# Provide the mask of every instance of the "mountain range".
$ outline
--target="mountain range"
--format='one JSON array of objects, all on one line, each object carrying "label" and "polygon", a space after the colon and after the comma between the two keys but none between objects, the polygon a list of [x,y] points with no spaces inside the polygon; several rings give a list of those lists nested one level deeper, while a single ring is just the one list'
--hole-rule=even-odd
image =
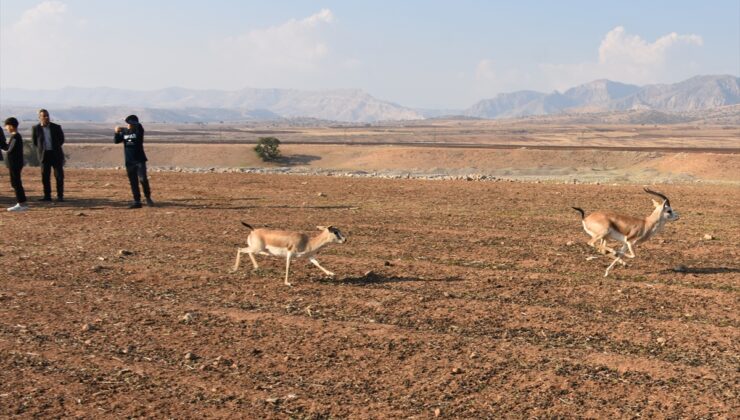
[{"label": "mountain range", "polygon": [[638,110],[651,110],[670,113],[707,110],[740,103],[740,78],[727,75],[714,76],[697,76],[679,83],[638,86],[606,80],[598,80],[571,88],[563,92],[545,93],[527,90],[500,94],[493,98],[482,100],[465,110],[442,110],[414,109],[378,99],[360,90],[347,89],[341,90],[306,91],[290,89],[195,90],[175,87],[150,91],[139,91],[109,88],[79,88],[71,87],[54,90],[37,90],[6,88],[0,89],[0,107],[3,115],[17,115],[24,119],[35,120],[35,110],[42,106],[51,110],[54,118],[61,121],[81,121],[114,122],[131,113],[137,113],[145,121],[176,122],[237,122],[305,118],[333,121],[370,123],[378,121],[411,120],[449,116],[490,119],[543,115]]},{"label": "mountain range", "polygon": [[463,112],[465,116],[489,119],[498,118],[512,118],[536,115],[545,115],[569,113],[587,113],[613,111],[644,110],[652,110],[671,113],[707,110],[740,103],[740,78],[732,76],[697,76],[675,84],[660,84],[641,86],[632,85],[606,80],[598,80],[571,88],[562,93],[556,91],[548,94],[531,91],[522,91],[500,94],[493,98],[482,100]]}]

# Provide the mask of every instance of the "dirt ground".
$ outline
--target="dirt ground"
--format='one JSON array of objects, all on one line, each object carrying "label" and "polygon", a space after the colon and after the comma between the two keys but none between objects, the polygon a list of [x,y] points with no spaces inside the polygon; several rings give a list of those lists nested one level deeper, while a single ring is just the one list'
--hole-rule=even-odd
[{"label": "dirt ground", "polygon": [[[545,418],[560,417],[737,418],[739,412],[740,320],[740,218],[738,187],[717,185],[658,185],[653,188],[666,193],[681,216],[650,242],[637,248],[637,258],[603,279],[608,259],[588,249],[574,205],[590,211],[607,208],[641,216],[651,212],[650,197],[637,185],[580,185],[372,179],[277,175],[154,173],[151,180],[157,207],[131,211],[124,207],[130,195],[123,170],[68,170],[66,203],[32,205],[30,212],[0,216],[0,417],[173,418]],[[247,232],[239,222],[311,232],[315,225],[335,224],[348,236],[348,243],[328,247],[317,258],[337,276],[331,280],[305,260],[293,264],[291,289],[282,284],[284,260],[258,256],[264,268],[254,273],[247,263],[235,274],[229,273],[238,246],[244,245]],[[26,169],[23,176],[32,200],[40,195],[37,169]],[[6,171],[0,172],[0,205],[12,205]]]}]

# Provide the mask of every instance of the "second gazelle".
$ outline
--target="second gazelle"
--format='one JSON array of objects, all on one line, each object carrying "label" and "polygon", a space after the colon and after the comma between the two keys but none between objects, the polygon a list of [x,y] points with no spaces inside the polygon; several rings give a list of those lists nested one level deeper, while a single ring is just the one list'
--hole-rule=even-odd
[{"label": "second gazelle", "polygon": [[[663,202],[652,200],[655,209],[648,217],[641,218],[610,212],[595,212],[585,216],[584,210],[577,207],[572,208],[581,213],[583,229],[591,237],[588,244],[604,254],[608,251],[613,255],[614,261],[607,267],[604,277],[606,277],[617,262],[626,265],[622,257],[635,258],[634,249],[636,244],[646,241],[661,229],[667,221],[676,221],[679,217],[678,212],[673,210],[667,197],[660,193],[644,188],[645,192],[660,197]],[[618,251],[607,246],[606,241],[608,237],[623,243],[622,248]]]}]

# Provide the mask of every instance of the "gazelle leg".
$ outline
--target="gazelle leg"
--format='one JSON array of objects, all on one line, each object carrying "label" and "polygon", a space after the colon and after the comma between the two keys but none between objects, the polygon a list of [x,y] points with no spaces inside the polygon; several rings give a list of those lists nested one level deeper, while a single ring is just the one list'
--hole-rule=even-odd
[{"label": "gazelle leg", "polygon": [[[604,236],[600,236],[596,235],[587,243],[592,247],[596,249],[599,253],[605,254],[608,252],[616,256],[616,252],[613,248],[606,246],[606,239],[604,239]],[[596,245],[596,242],[599,242],[599,245]]]},{"label": "gazelle leg", "polygon": [[608,267],[605,272],[604,277],[607,277],[610,271],[618,261],[619,262],[623,264],[625,263],[622,260],[620,255],[617,255],[614,260]]},{"label": "gazelle leg", "polygon": [[252,252],[248,252],[248,254],[252,262],[253,266],[253,267],[255,270],[259,268],[259,267],[253,253]]},{"label": "gazelle leg", "polygon": [[290,284],[288,280],[289,276],[289,273],[291,257],[291,253],[289,252],[287,253],[286,262],[286,271],[284,284],[288,286],[292,286],[291,283]]},{"label": "gazelle leg", "polygon": [[332,272],[327,270],[319,264],[319,262],[314,258],[312,257],[308,260],[312,263],[326,274],[333,277],[335,274]]},{"label": "gazelle leg", "polygon": [[624,255],[629,258],[635,258],[635,255],[633,246],[630,242],[626,242],[626,245],[629,252],[629,254]]},{"label": "gazelle leg", "polygon": [[239,248],[238,247],[237,252],[235,263],[231,271],[234,272],[236,272],[237,271],[240,264],[240,258],[242,253],[245,252],[246,252],[247,248]]}]

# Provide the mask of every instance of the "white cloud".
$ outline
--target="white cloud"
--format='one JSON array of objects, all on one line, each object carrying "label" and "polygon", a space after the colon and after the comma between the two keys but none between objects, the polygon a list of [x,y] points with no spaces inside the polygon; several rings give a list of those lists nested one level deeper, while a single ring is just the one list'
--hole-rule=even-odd
[{"label": "white cloud", "polygon": [[496,80],[496,73],[494,69],[494,64],[492,60],[488,59],[482,59],[477,65],[475,69],[475,77],[476,81],[483,82],[492,81]]},{"label": "white cloud", "polygon": [[43,80],[53,74],[64,74],[63,69],[68,62],[66,53],[73,44],[69,33],[73,31],[74,24],[70,24],[66,4],[59,1],[44,1],[22,13],[19,19],[12,25],[3,28],[0,34],[0,43],[3,58],[0,62],[0,72],[3,84],[7,86],[17,85],[19,81],[38,80]]},{"label": "white cloud", "polygon": [[54,0],[45,1],[32,8],[25,11],[16,25],[16,28],[38,24],[47,24],[50,22],[60,22],[62,21],[67,9],[67,5],[60,1]]},{"label": "white cloud", "polygon": [[661,63],[666,57],[670,49],[677,44],[695,45],[699,46],[703,45],[702,37],[695,35],[680,35],[674,32],[659,38],[654,43],[649,43],[638,36],[626,34],[624,27],[618,26],[606,34],[599,48],[599,64],[606,64],[651,66]]},{"label": "white cloud", "polygon": [[250,67],[257,66],[264,70],[272,71],[279,70],[305,70],[314,68],[316,64],[329,54],[329,48],[321,35],[321,27],[334,21],[333,13],[328,9],[323,9],[317,13],[302,19],[291,19],[279,25],[270,27],[251,30],[243,34],[226,38],[212,44],[214,49],[221,57]]},{"label": "white cloud", "polygon": [[674,32],[663,36],[651,43],[636,35],[628,34],[623,26],[617,26],[606,34],[602,40],[598,49],[598,58],[592,61],[570,64],[557,64],[547,63],[541,64],[539,69],[552,87],[560,90],[582,83],[603,78],[629,83],[640,84],[674,81],[692,76],[691,71],[685,64],[689,59],[691,51],[683,47],[699,47],[703,45],[703,39],[696,34],[681,35]]}]

